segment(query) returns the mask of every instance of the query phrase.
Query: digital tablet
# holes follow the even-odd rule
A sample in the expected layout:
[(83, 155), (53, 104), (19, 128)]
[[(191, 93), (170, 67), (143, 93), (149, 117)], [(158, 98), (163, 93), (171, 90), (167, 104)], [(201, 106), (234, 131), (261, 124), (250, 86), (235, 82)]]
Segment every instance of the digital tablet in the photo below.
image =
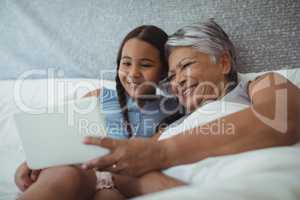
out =
[(43, 112), (38, 113), (28, 112), (21, 112), (15, 115), (16, 124), (22, 143), (28, 165), (31, 169), (40, 169), (53, 166), (72, 164), (79, 164), (94, 158), (102, 156), (110, 152), (106, 149), (101, 147), (82, 144), (85, 136), (91, 136), (102, 137), (106, 136), (104, 117), (100, 110), (99, 100), (95, 97), (90, 97), (77, 100), (69, 101), (63, 104), (46, 107)]

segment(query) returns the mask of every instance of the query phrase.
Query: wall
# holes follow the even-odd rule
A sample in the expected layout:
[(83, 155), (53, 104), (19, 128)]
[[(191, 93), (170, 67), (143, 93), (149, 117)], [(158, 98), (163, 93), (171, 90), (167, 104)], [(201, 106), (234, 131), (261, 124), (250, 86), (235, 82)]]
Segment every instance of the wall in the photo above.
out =
[[(141, 24), (154, 24), (164, 29), (170, 34), (182, 26), (212, 17), (227, 31), (239, 51), (238, 66), (240, 72), (249, 72), (265, 70), (300, 67), (300, 1), (296, 0), (213, 0), (88, 0), (0, 0), (0, 79), (14, 79), (31, 69), (44, 70), (50, 68), (55, 70), (56, 76), (65, 77), (81, 77), (92, 78), (99, 77), (102, 70), (115, 69), (115, 56), (121, 40), (128, 31)], [(35, 71), (31, 78), (45, 77), (45, 71)], [(114, 76), (110, 73), (105, 73), (106, 77), (110, 78)]]

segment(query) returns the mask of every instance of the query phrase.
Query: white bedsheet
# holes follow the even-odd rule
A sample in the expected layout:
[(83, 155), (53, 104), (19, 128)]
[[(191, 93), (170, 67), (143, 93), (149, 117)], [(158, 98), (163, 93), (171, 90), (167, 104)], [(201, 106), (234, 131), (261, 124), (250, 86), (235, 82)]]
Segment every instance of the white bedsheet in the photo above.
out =
[(190, 186), (178, 188), (148, 196), (135, 198), (141, 200), (150, 200), (165, 199), (180, 200), (185, 199), (194, 200), (212, 200), (216, 199), (229, 200), (239, 199), (240, 200), (250, 200), (254, 199), (259, 200), (300, 200), (300, 161), (299, 157), (300, 151), (299, 143), (298, 146), (290, 147), (272, 148), (244, 153), (235, 155), (210, 158), (197, 163), (185, 166), (191, 169), (189, 171), (184, 170), (185, 173), (176, 172), (180, 175), (179, 179), (184, 179), (190, 183)]
[[(173, 190), (159, 194), (160, 196), (153, 195), (153, 199), (166, 199), (166, 197), (176, 199), (181, 199), (191, 197), (188, 199), (196, 199), (203, 198), (218, 199), (227, 197), (227, 199), (252, 199), (258, 195), (265, 197), (279, 193), (282, 195), (298, 195), (297, 191), (300, 191), (300, 171), (299, 157), (300, 153), (299, 149), (274, 150), (270, 150), (265, 153), (260, 152), (256, 152), (221, 158), (212, 158), (194, 165), (188, 173), (181, 175), (195, 184), (185, 188)], [(24, 156), (13, 118), (13, 114), (19, 110), (17, 105), (21, 102), (15, 96), (16, 81), (0, 81), (0, 200), (10, 200), (14, 199), (18, 191), (14, 183), (14, 172), (18, 165), (24, 160)], [(110, 82), (106, 82), (90, 79), (79, 79), (59, 80), (51, 80), (27, 80), (22, 84), (21, 91), (21, 95), (24, 103), (35, 108), (40, 108), (48, 104), (57, 103), (66, 99), (77, 98), (83, 95), (86, 91), (94, 89), (102, 85), (112, 88), (114, 83)], [(288, 70), (282, 72), (300, 87), (300, 71), (299, 70)], [(279, 171), (276, 171), (272, 166), (278, 166)], [(66, 86), (65, 90), (60, 89), (62, 85)], [(266, 171), (273, 168), (274, 172)], [(249, 171), (254, 168), (255, 170)], [(262, 199), (268, 199), (267, 197)]]

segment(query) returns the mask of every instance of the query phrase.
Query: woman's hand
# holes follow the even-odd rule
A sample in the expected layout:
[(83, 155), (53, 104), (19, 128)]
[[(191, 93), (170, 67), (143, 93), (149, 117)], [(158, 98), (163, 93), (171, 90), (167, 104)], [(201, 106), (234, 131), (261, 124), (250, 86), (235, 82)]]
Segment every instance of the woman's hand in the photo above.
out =
[(15, 176), (15, 182), (18, 187), (21, 191), (25, 191), (28, 187), (36, 181), (39, 175), (41, 170), (31, 170), (28, 166), (26, 162), (23, 162), (18, 168), (16, 171)]
[(96, 168), (99, 170), (104, 170), (120, 174), (131, 176), (139, 176), (144, 174), (147, 172), (155, 170), (159, 170), (164, 159), (164, 154), (163, 149), (157, 140), (149, 139), (141, 139), (135, 138), (127, 140), (119, 140), (108, 138), (103, 138), (87, 137), (84, 142), (85, 144), (90, 145), (94, 145), (110, 149), (111, 153), (102, 157), (93, 159), (82, 165), (82, 169), (89, 169)]

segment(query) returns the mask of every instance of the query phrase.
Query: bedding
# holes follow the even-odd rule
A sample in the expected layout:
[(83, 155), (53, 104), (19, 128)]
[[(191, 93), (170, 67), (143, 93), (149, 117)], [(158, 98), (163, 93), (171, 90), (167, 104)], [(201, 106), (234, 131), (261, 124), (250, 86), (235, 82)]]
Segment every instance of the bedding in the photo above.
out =
[[(291, 199), (300, 198), (299, 191), (300, 191), (299, 172), (300, 168), (299, 157), (300, 149), (296, 147), (277, 148), (255, 151), (238, 155), (216, 158), (211, 158), (191, 166), (191, 171), (186, 172), (182, 172), (185, 179), (193, 183), (191, 186), (173, 190), (145, 197), (145, 199), (165, 199), (166, 197), (176, 199), (180, 199), (188, 197), (196, 199), (203, 197), (203, 199), (214, 199), (218, 198), (231, 199), (251, 199), (261, 197), (265, 199), (276, 197), (276, 194), (281, 195), (279, 199)], [(16, 168), (24, 159), (24, 155), (15, 125), (13, 114), (20, 111), (20, 107), (27, 109), (41, 109), (47, 105), (75, 98), (79, 98), (89, 91), (104, 85), (109, 88), (114, 88), (114, 82), (108, 81), (101, 81), (94, 79), (39, 79), (35, 80), (15, 81), (0, 81), (0, 191), (0, 200), (13, 200), (19, 192), (14, 183), (14, 173)], [(281, 70), (280, 73), (286, 76), (294, 83), (300, 87), (300, 69), (292, 69), (290, 70)], [(251, 74), (240, 74), (239, 77), (254, 78), (259, 74), (253, 73)]]
[(205, 200), (217, 199), (228, 200), (238, 199), (245, 200), (272, 200), (277, 199), (296, 200), (300, 199), (300, 186), (299, 182), (300, 172), (300, 162), (299, 158), (300, 148), (300, 144), (290, 147), (271, 148), (233, 155), (209, 158), (194, 164), (188, 165), (189, 171), (185, 173), (179, 173), (190, 183), (190, 185), (138, 198), (135, 200), (148, 200), (165, 199), (180, 200), (185, 199), (194, 200), (198, 199)]

